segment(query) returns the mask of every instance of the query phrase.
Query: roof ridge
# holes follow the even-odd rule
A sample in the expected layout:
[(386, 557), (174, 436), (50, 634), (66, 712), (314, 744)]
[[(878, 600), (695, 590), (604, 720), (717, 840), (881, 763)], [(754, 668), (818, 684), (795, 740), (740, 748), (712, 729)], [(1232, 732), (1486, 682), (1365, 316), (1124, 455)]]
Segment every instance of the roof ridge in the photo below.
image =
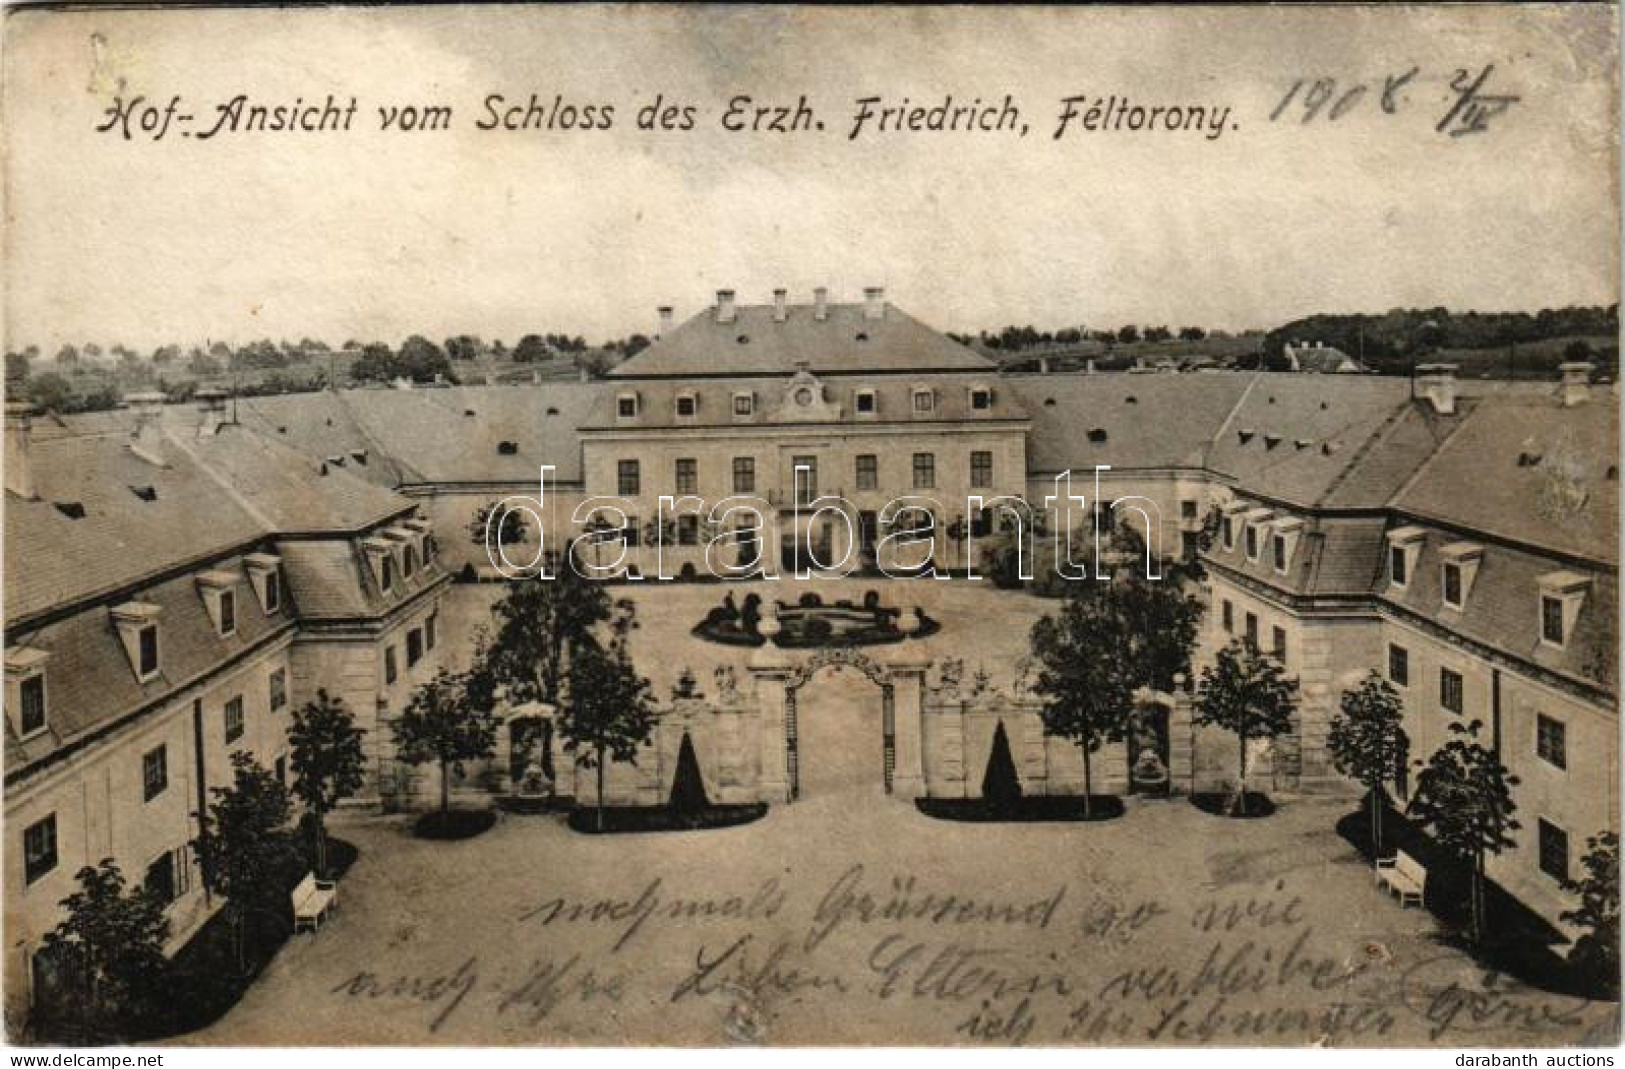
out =
[(215, 483), (268, 534), (274, 534), (278, 527), (230, 480), (205, 461), (172, 427), (164, 427), (165, 437), (176, 445), (206, 477)]
[(1458, 403), (1467, 410), (1445, 436), (1434, 444), (1422, 461), (1411, 474), (1384, 502), (1384, 506), (1392, 508), (1423, 476), (1450, 444), (1454, 437), (1464, 429), (1478, 409), (1478, 398), (1458, 398)]
[(1383, 421), (1355, 447), (1344, 463), (1311, 504), (1318, 505), (1325, 504), (1334, 492), (1346, 482), (1354, 469), (1375, 447), (1377, 442), (1397, 425), (1409, 408), (1409, 400), (1398, 403)]
[(1212, 452), (1223, 438), (1231, 424), (1254, 390), (1262, 380), (1264, 371), (1254, 371), (1251, 380), (1240, 393), (1214, 434), (1201, 449), (1201, 469), (1217, 474), (1211, 466)]

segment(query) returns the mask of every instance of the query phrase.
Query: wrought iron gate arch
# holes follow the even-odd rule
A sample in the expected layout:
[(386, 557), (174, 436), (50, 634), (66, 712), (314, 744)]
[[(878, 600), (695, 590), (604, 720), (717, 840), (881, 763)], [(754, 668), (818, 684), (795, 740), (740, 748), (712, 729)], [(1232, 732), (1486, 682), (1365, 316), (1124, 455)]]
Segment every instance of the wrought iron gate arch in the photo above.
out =
[(800, 770), (797, 716), (799, 691), (823, 668), (851, 668), (858, 671), (880, 688), (882, 696), (882, 769), (884, 789), (887, 794), (892, 793), (896, 743), (895, 724), (895, 688), (890, 671), (859, 651), (842, 648), (819, 649), (793, 670), (785, 682), (784, 697), (786, 744), (786, 774), (789, 787), (789, 797), (792, 802), (800, 796)]

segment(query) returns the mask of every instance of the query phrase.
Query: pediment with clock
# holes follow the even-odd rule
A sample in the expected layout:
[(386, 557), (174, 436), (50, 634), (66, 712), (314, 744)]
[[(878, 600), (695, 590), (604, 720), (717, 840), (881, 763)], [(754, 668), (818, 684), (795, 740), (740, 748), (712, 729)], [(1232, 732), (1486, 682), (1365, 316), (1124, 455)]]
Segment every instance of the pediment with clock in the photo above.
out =
[(801, 368), (786, 382), (781, 402), (776, 413), (778, 420), (785, 422), (835, 422), (842, 418), (843, 407), (837, 402), (830, 400), (825, 385), (806, 368)]

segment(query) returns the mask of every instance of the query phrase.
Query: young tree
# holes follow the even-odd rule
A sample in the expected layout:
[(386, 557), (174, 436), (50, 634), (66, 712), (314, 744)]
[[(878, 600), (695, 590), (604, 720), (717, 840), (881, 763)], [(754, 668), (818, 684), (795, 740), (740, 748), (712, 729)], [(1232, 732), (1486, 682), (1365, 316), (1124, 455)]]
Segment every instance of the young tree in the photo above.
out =
[(1001, 718), (997, 723), (982, 784), (982, 797), (987, 804), (996, 808), (1010, 808), (1021, 800), (1022, 791), (1003, 720)]
[(286, 890), (286, 877), (298, 856), (288, 826), (291, 815), (290, 795), (273, 774), (255, 762), (250, 754), (240, 751), (232, 753), (233, 785), (211, 788), (214, 797), (193, 845), (201, 864), (203, 877), (209, 888), (227, 899), (239, 967), (246, 970), (245, 921), (252, 908), (272, 905)]
[(597, 769), (596, 822), (600, 832), (603, 827), (605, 775), (609, 759), (635, 764), (639, 748), (649, 740), (657, 720), (649, 681), (636, 673), (628, 653), (624, 634), (604, 648), (593, 642), (572, 646), (568, 690), (561, 705), (560, 731), (565, 749), (574, 755), (577, 766)]
[(681, 740), (678, 759), (668, 805), (673, 812), (684, 817), (695, 817), (704, 812), (710, 805), (691, 735), (685, 730)]
[(1036, 689), (1044, 700), (1041, 714), (1046, 733), (1073, 741), (1080, 748), (1084, 770), (1084, 816), (1092, 816), (1092, 754), (1107, 742), (1123, 740), (1131, 711), (1134, 684), (1127, 652), (1133, 640), (1106, 584), (1080, 582), (1070, 584), (1059, 615), (1042, 617), (1032, 628), (1030, 643), (1039, 667)]
[(405, 711), (392, 725), (399, 759), (413, 765), (435, 762), (440, 770), (440, 814), (443, 821), (449, 811), (449, 792), (452, 773), (462, 774), (464, 762), (490, 757), (494, 749), (498, 720), (485, 701), (472, 694), (468, 677), (455, 674), (441, 666), (434, 678), (420, 685), (413, 694)]
[[(498, 544), (505, 546), (525, 541), (528, 535), (528, 525), (523, 512), (516, 510), (509, 510), (502, 515), (497, 534)], [(472, 543), (479, 546), (487, 545), (488, 529), (495, 506), (490, 505), (477, 508), (468, 528)]]
[(1562, 914), (1562, 920), (1586, 930), (1569, 950), (1568, 961), (1581, 975), (1602, 985), (1607, 993), (1617, 1000), (1620, 980), (1620, 946), (1619, 907), (1620, 899), (1618, 835), (1610, 830), (1587, 839), (1588, 850), (1581, 862), (1586, 874), (1578, 880), (1565, 881), (1565, 889), (1580, 897), (1580, 906)]
[(530, 578), (511, 584), (507, 595), (492, 609), (497, 622), (495, 634), (481, 661), (496, 685), (504, 686), (513, 702), (558, 702), (567, 668), (567, 654), (580, 647), (600, 645), (595, 630), (607, 623), (612, 640), (623, 637), (637, 626), (631, 601), (611, 599), (604, 583), (584, 579), (568, 564), (554, 561), (551, 570), (556, 573), (553, 579)]
[(1194, 719), (1197, 724), (1212, 724), (1233, 732), (1237, 736), (1239, 755), (1238, 789), (1231, 808), (1234, 815), (1246, 815), (1247, 773), (1247, 746), (1252, 739), (1277, 737), (1290, 731), (1298, 682), (1287, 677), (1277, 661), (1260, 653), (1252, 643), (1238, 640), (1218, 651), (1214, 664), (1203, 668), (1199, 685)]
[(166, 965), (162, 947), (170, 932), (163, 901), (156, 894), (138, 886), (126, 891), (124, 878), (117, 864), (109, 857), (94, 867), (83, 867), (76, 875), (80, 888), (59, 903), (67, 915), (44, 939), (45, 950), (61, 973), (83, 985), (80, 1009), (85, 1013), (93, 1038), (103, 1041), (118, 1039), (119, 1024), (147, 1006), (155, 995)]
[(1374, 857), (1381, 857), (1384, 787), (1408, 759), (1409, 740), (1402, 726), (1402, 704), (1398, 694), (1388, 681), (1373, 670), (1355, 688), (1342, 692), (1339, 712), (1331, 723), (1327, 744), (1335, 769), (1364, 785), (1370, 791), (1371, 835)]
[(1470, 865), (1471, 877), (1470, 916), (1473, 943), (1481, 943), (1485, 928), (1484, 868), (1487, 854), (1497, 854), (1516, 843), (1509, 833), (1521, 827), (1513, 817), (1516, 808), (1511, 789), (1520, 781), (1503, 766), (1496, 754), (1476, 741), (1481, 723), (1475, 719), (1468, 724), (1452, 723), (1449, 730), (1456, 736), (1432, 754), (1418, 776), (1416, 789), (1407, 810), (1423, 828), (1430, 830), (1438, 844)]
[(360, 742), (365, 731), (357, 727), (353, 716), (340, 698), (329, 696), (325, 689), (319, 689), (315, 699), (295, 712), (288, 734), (294, 778), (293, 791), (312, 816), (316, 872), (322, 879), (327, 877), (325, 818), (342, 799), (351, 796), (362, 787), (365, 763)]

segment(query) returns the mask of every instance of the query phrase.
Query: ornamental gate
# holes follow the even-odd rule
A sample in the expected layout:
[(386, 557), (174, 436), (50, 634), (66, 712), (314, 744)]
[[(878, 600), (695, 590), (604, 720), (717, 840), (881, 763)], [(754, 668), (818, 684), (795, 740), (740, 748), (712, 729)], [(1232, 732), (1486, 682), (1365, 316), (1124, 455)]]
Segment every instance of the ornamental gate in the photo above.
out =
[[(785, 722), (786, 773), (791, 801), (803, 796), (803, 743), (807, 734), (802, 717), (801, 691), (822, 670), (853, 669), (879, 689), (881, 699), (880, 734), (881, 747), (875, 755), (885, 793), (892, 793), (896, 757), (895, 690), (888, 673), (866, 657), (849, 651), (825, 650), (815, 654), (791, 673), (785, 684), (784, 712)], [(826, 752), (815, 755), (814, 760), (832, 761), (839, 758), (829, 750), (837, 749), (841, 741), (825, 731)], [(864, 710), (859, 709), (857, 718), (860, 722), (852, 727), (859, 736), (872, 728), (872, 717), (863, 716)], [(841, 710), (827, 710), (832, 716)]]

